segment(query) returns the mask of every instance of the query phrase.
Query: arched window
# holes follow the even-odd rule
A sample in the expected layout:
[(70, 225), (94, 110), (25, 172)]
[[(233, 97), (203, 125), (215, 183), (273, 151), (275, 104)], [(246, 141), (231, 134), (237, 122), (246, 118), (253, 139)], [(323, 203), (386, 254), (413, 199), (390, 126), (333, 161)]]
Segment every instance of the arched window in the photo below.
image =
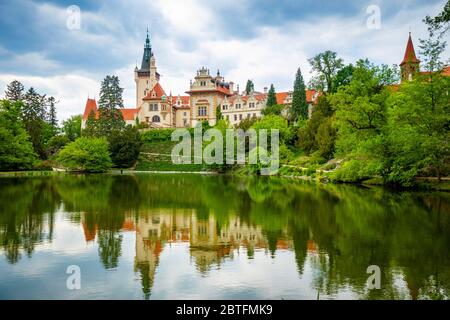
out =
[(160, 117), (157, 115), (156, 115), (152, 117), (152, 122), (159, 123), (160, 121)]

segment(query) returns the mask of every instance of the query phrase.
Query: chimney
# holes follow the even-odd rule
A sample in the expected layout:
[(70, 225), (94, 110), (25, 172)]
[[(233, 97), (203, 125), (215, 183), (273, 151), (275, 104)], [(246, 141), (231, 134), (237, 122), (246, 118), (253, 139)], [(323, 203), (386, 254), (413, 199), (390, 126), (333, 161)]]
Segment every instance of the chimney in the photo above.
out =
[(234, 82), (230, 81), (229, 84), (229, 91), (232, 93), (234, 93)]
[(267, 93), (268, 88), (266, 87), (264, 87), (264, 94), (268, 94)]

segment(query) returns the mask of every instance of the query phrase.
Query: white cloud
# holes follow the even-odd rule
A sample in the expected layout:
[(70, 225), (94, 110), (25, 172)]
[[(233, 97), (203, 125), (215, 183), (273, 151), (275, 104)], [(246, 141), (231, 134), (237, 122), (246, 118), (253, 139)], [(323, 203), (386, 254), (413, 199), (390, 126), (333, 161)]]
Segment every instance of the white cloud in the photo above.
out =
[[(232, 80), (243, 89), (247, 79), (254, 79), (257, 91), (273, 83), (278, 91), (291, 89), (296, 69), (300, 66), (307, 81), (310, 77), (310, 68), (307, 59), (320, 52), (329, 49), (336, 51), (348, 63), (365, 57), (375, 63), (398, 64), (402, 59), (410, 26), (418, 53), (418, 38), (426, 38), (426, 28), (421, 19), (428, 14), (435, 15), (442, 9), (442, 4), (414, 7), (405, 5), (397, 14), (391, 14), (389, 19), (381, 16), (381, 30), (369, 30), (366, 26), (367, 14), (363, 3), (359, 14), (351, 17), (332, 15), (317, 16), (314, 20), (286, 21), (283, 25), (258, 27), (252, 37), (244, 38), (237, 34), (224, 33), (224, 20), (221, 9), (232, 6), (237, 17), (245, 19), (246, 9), (245, 2), (213, 4), (196, 0), (182, 1), (145, 0), (129, 3), (110, 1), (96, 12), (82, 11), (82, 30), (70, 31), (65, 28), (66, 10), (48, 4), (36, 5), (37, 19), (41, 27), (50, 27), (56, 38), (45, 52), (35, 52), (17, 55), (7, 63), (28, 65), (30, 72), (22, 76), (17, 73), (0, 74), (0, 91), (12, 79), (22, 79), (27, 86), (41, 87), (41, 91), (55, 96), (61, 101), (58, 108), (60, 118), (64, 119), (83, 110), (87, 94), (98, 96), (101, 79), (108, 73), (118, 75), (124, 88), (125, 107), (135, 107), (134, 66), (141, 61), (145, 30), (149, 24), (152, 44), (161, 78), (161, 82), (167, 94), (183, 94), (189, 87), (189, 80), (193, 78), (197, 69), (202, 66), (209, 67), (214, 74), (218, 67), (228, 81)], [(81, 49), (92, 53), (92, 56), (80, 56), (80, 62), (87, 62), (82, 71), (78, 65), (75, 70), (64, 61), (51, 60), (50, 52)], [(121, 61), (121, 66), (114, 65), (107, 71), (92, 70), (92, 64), (105, 64), (105, 61), (93, 61), (104, 53)], [(35, 76), (45, 71), (53, 71), (50, 77)], [(381, 11), (386, 10), (381, 2)]]
[(82, 114), (88, 96), (93, 97), (98, 96), (99, 87), (99, 83), (97, 79), (85, 76), (68, 74), (48, 77), (32, 76), (24, 76), (9, 74), (0, 74), (0, 88), (3, 92), (5, 89), (7, 84), (14, 80), (18, 80), (22, 82), (26, 88), (33, 87), (41, 94), (46, 94), (49, 96), (54, 96), (59, 103), (57, 105), (57, 111), (58, 119), (63, 120), (68, 118), (73, 115)]

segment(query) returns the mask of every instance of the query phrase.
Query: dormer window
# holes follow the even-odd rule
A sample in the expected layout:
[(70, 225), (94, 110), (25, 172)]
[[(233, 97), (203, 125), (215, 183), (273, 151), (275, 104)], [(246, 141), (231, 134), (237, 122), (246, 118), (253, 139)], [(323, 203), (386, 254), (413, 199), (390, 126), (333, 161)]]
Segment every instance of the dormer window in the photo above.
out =
[(241, 109), (241, 104), (240, 103), (236, 103), (235, 105), (235, 109)]
[(177, 102), (178, 107), (179, 106), (181, 105), (181, 101), (179, 99)]
[(223, 105), (222, 108), (223, 110), (227, 110), (228, 109), (228, 105)]
[(152, 91), (152, 96), (151, 94), (152, 98), (156, 98), (156, 92), (154, 91)]
[(254, 108), (255, 107), (255, 103), (254, 102), (250, 102), (249, 104), (249, 108)]

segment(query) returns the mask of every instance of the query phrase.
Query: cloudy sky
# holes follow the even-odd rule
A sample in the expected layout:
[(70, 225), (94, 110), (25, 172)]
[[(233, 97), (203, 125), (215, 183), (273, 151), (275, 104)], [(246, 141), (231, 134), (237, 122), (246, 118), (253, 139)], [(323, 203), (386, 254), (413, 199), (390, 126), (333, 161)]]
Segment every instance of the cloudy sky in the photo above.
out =
[[(7, 83), (15, 79), (22, 81), (26, 87), (32, 86), (42, 93), (55, 96), (59, 100), (58, 113), (60, 119), (65, 119), (74, 114), (82, 113), (87, 96), (98, 98), (100, 82), (107, 73), (119, 75), (124, 90), (125, 107), (135, 107), (133, 69), (141, 60), (146, 31), (148, 26), (162, 84), (168, 94), (184, 94), (198, 67), (205, 66), (215, 72), (219, 67), (226, 80), (232, 80), (243, 88), (247, 79), (253, 79), (257, 91), (273, 83), (277, 91), (291, 90), (296, 68), (300, 66), (306, 79), (310, 78), (310, 68), (307, 59), (324, 50), (334, 50), (348, 63), (364, 57), (376, 63), (399, 64), (403, 56), (409, 29), (411, 31), (418, 51), (418, 38), (426, 38), (426, 27), (421, 20), (427, 15), (435, 15), (441, 11), (447, 0), (223, 0), (219, 1), (199, 0), (46, 0), (0, 0), (0, 95), (4, 92)], [(80, 24), (72, 8), (74, 4), (80, 9)], [(379, 7), (381, 25), (376, 29), (376, 11)], [(450, 56), (448, 49), (445, 58)]]

